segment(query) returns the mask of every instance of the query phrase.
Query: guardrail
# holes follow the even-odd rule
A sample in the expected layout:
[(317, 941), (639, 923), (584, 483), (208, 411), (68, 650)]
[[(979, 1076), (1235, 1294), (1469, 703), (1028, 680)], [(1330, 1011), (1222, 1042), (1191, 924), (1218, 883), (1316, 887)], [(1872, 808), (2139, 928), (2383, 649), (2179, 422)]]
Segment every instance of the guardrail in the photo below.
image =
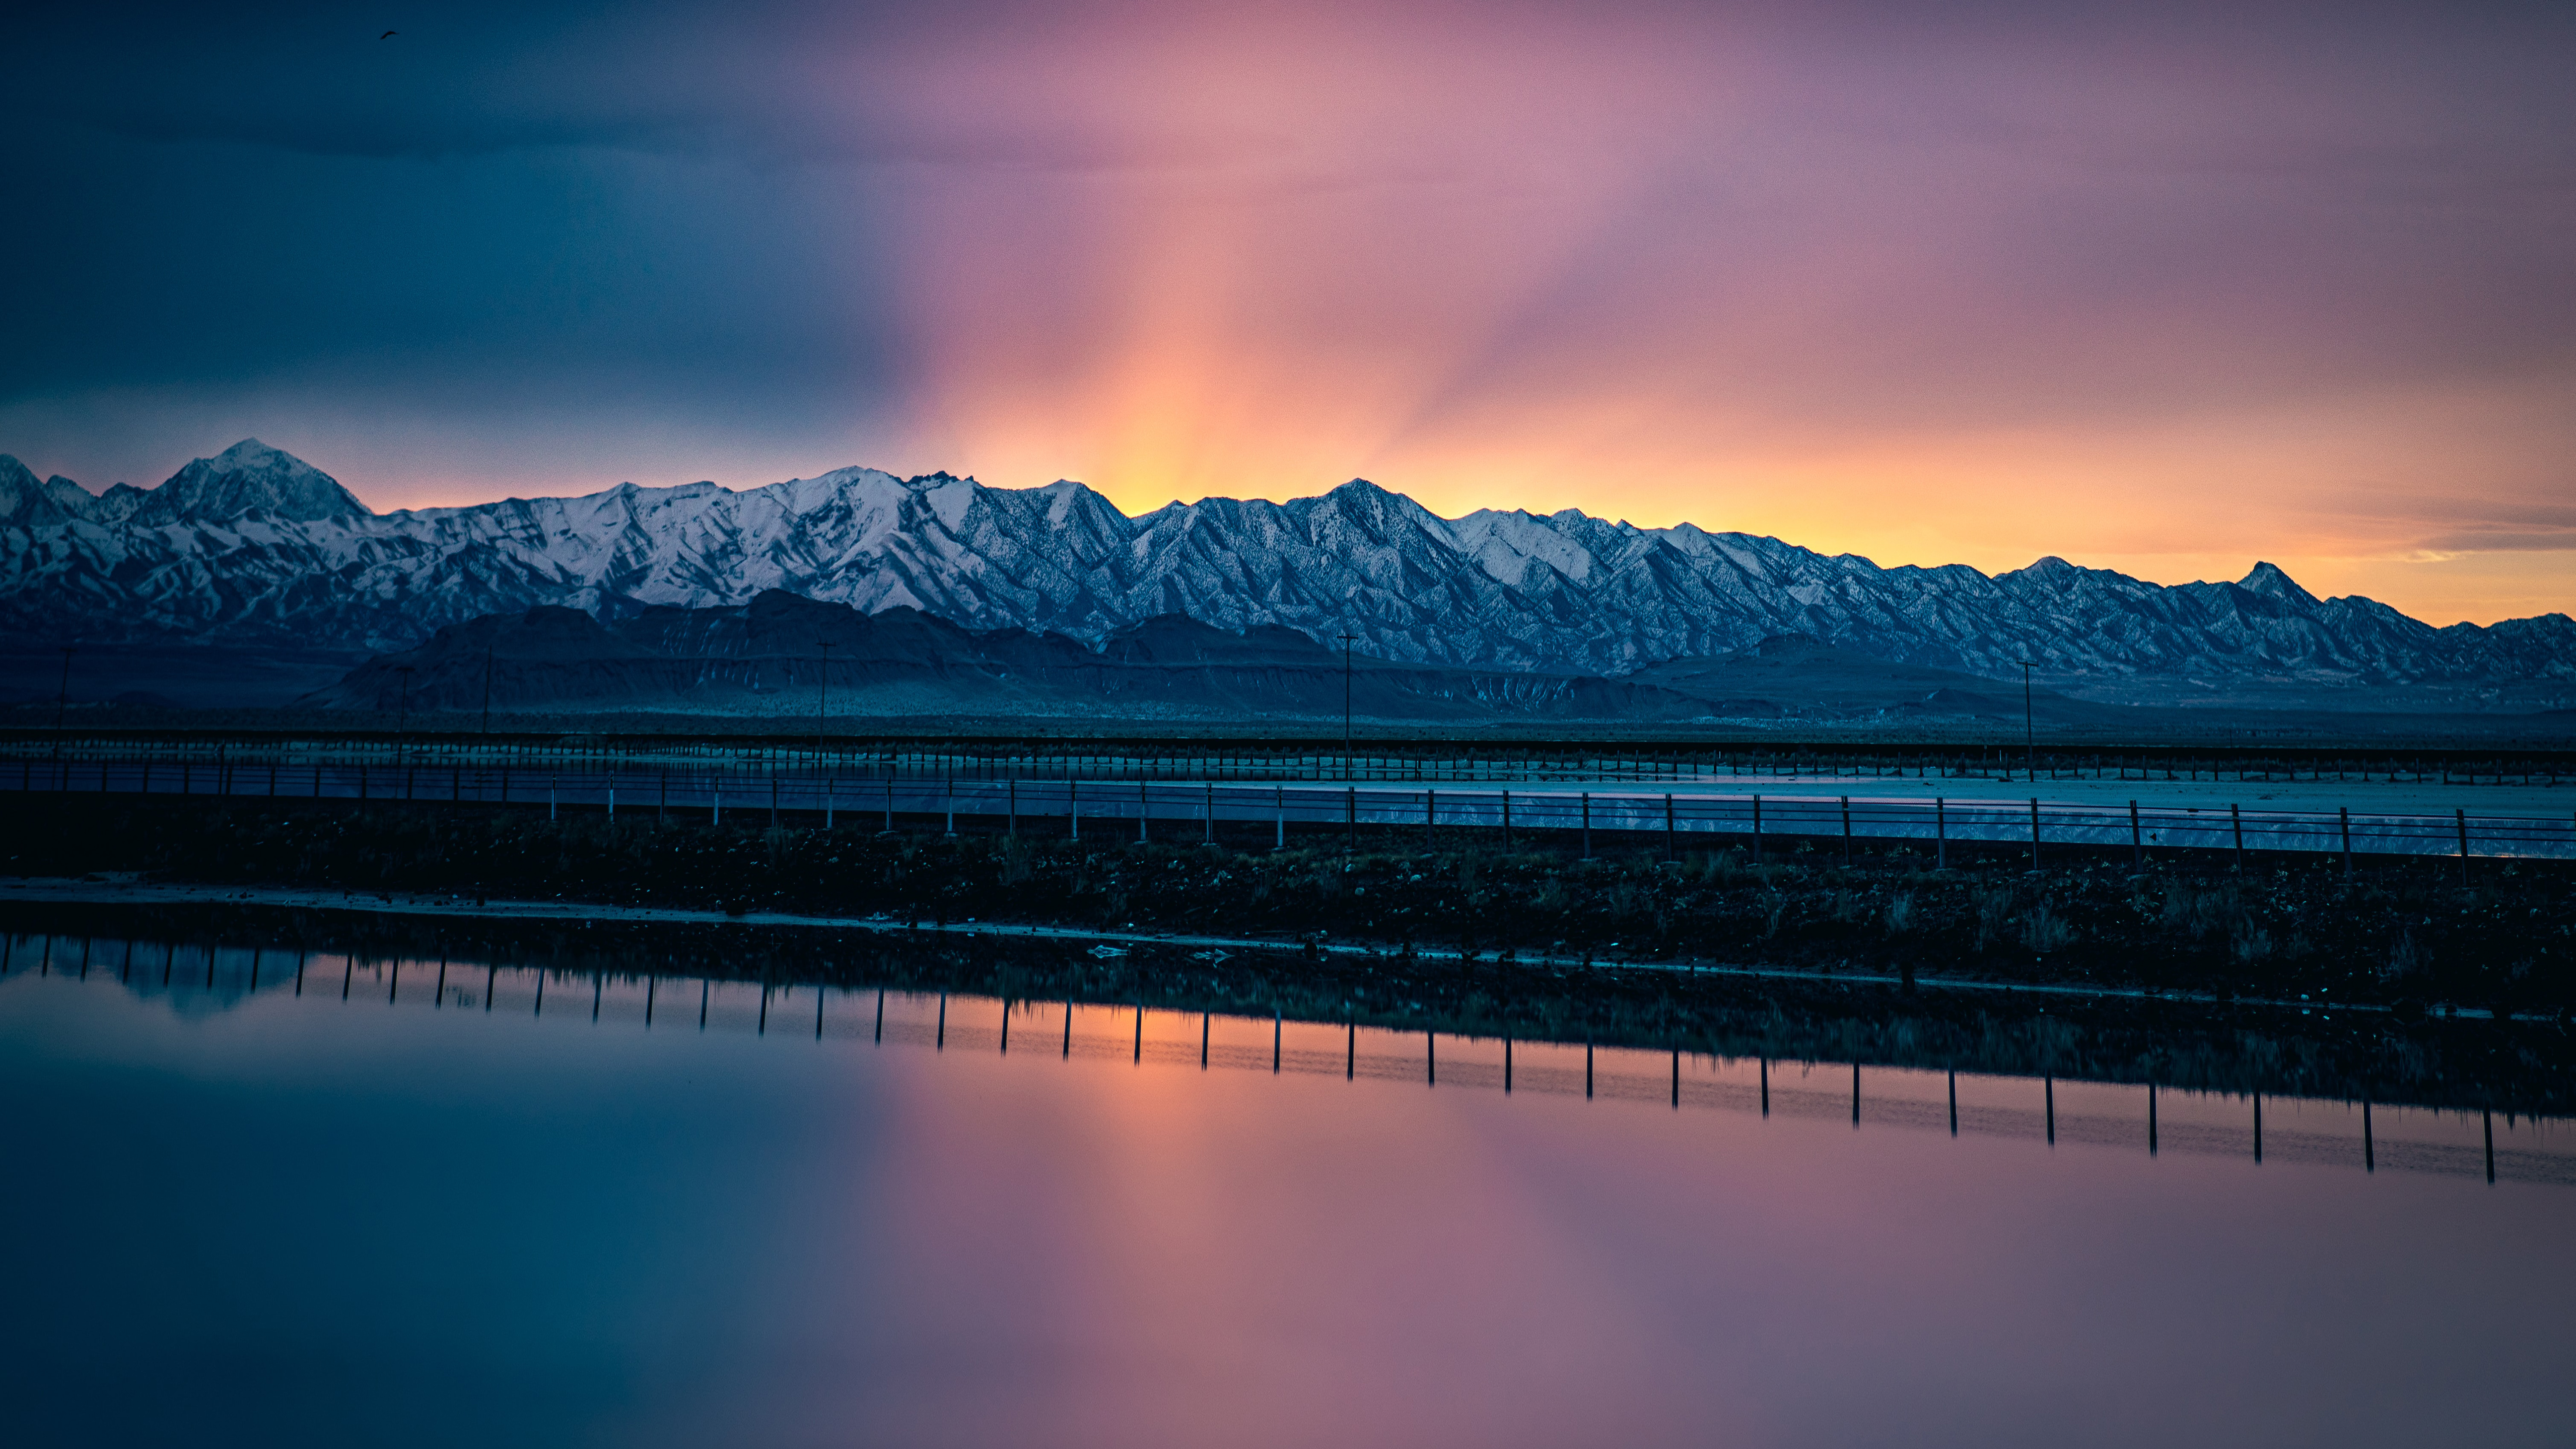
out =
[(2106, 780), (2263, 784), (2343, 782), (2546, 787), (2568, 783), (2566, 751), (2527, 751), (2505, 757), (2464, 751), (2248, 753), (2214, 755), (2166, 747), (2083, 751), (1921, 747), (1900, 749), (1717, 745), (1629, 749), (1458, 742), (1405, 745), (1363, 741), (1356, 753), (1304, 743), (1143, 742), (986, 743), (875, 741), (838, 734), (825, 739), (616, 736), (491, 737), (428, 733), (341, 736), (301, 733), (256, 737), (53, 737), (0, 731), (0, 770), (62, 761), (304, 767), (317, 763), (526, 770), (809, 771), (936, 778), (1378, 783), (1423, 785), (1642, 784), (1856, 778)]
[(2143, 806), (1984, 797), (1920, 799), (1621, 790), (1402, 789), (1363, 785), (949, 778), (811, 770), (531, 770), (458, 765), (79, 760), (35, 763), (0, 772), (0, 792), (273, 798), (564, 809), (721, 820), (748, 811), (776, 825), (791, 813), (829, 827), (938, 818), (952, 835), (959, 825), (1013, 833), (1058, 820), (1069, 837), (1213, 842), (1219, 825), (1269, 824), (1279, 847), (1293, 826), (1302, 836), (1339, 827), (1354, 844), (1361, 826), (1418, 828), (1429, 845), (1444, 831), (1497, 831), (1506, 847), (1531, 834), (1575, 844), (1590, 855), (1596, 834), (1618, 837), (1627, 849), (1658, 838), (1670, 857), (1685, 849), (1743, 848), (1757, 858), (1782, 842), (1908, 841), (1924, 846), (1943, 865), (1950, 844), (2027, 846), (2037, 867), (2049, 846), (2206, 851), (2283, 851), (2380, 855), (2576, 859), (2576, 817), (2432, 815)]

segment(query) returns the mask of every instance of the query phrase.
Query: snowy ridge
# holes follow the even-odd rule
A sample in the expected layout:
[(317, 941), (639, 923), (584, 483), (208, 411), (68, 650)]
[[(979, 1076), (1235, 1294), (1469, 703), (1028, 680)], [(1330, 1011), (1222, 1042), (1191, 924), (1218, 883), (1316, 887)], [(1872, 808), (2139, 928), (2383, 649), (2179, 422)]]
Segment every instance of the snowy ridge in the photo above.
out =
[(2025, 657), (2052, 673), (2317, 683), (2576, 680), (2576, 624), (2565, 615), (2438, 630), (2365, 598), (2317, 599), (2268, 563), (2238, 582), (2162, 586), (2052, 558), (1992, 577), (1963, 566), (1882, 568), (1854, 555), (1827, 556), (1768, 537), (1486, 509), (1452, 521), (1364, 480), (1283, 504), (1216, 498), (1128, 517), (1081, 483), (1001, 490), (943, 473), (908, 479), (857, 467), (738, 492), (703, 483), (375, 515), (319, 469), (250, 439), (148, 491), (121, 485), (100, 497), (0, 455), (0, 626), (23, 640), (188, 640), (407, 649), (444, 625), (557, 604), (620, 620), (648, 607), (731, 608), (772, 589), (874, 612), (905, 605), (973, 629), (1052, 630), (1092, 644), (1156, 616), (1179, 614), (1228, 630), (1280, 625), (1331, 645), (1349, 631), (1361, 652), (1403, 662), (1620, 674), (1660, 660), (1718, 654), (1801, 633), (1886, 659), (2015, 679)]

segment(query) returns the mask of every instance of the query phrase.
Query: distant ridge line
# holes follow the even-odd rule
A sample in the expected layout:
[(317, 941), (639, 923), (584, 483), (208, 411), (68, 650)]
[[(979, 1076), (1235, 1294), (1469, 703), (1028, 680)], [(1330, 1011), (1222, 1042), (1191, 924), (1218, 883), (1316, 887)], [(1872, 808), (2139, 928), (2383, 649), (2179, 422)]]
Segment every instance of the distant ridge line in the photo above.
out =
[(1663, 661), (1730, 654), (1781, 636), (1809, 636), (1878, 659), (2016, 681), (2024, 658), (2050, 676), (2278, 683), (2282, 685), (2576, 683), (2576, 624), (2566, 614), (2437, 629), (2366, 598), (2318, 599), (2267, 562), (2239, 581), (2163, 586), (2050, 557), (1992, 577), (1962, 565), (1887, 568), (1754, 535), (1612, 523), (1578, 512), (1479, 511), (1451, 520), (1363, 479), (1287, 504), (1213, 497), (1129, 516), (1081, 483), (1003, 490), (942, 472), (907, 479), (859, 466), (738, 492), (705, 483), (375, 514), (321, 470), (252, 439), (144, 491), (121, 484), (98, 496), (0, 455), (0, 626), (16, 638), (406, 650), (442, 627), (543, 606), (573, 607), (610, 623), (651, 608), (722, 609), (775, 589), (872, 613), (906, 605), (974, 630), (1053, 632), (1092, 644), (1156, 617), (1179, 614), (1231, 633), (1275, 625), (1326, 643), (1348, 630), (1363, 653), (1409, 663), (1618, 675)]

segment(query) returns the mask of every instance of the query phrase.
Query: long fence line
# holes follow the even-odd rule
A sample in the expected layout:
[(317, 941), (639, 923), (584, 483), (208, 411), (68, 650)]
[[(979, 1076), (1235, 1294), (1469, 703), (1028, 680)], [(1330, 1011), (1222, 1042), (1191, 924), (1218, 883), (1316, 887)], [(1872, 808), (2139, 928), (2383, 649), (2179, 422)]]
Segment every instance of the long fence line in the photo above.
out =
[[(1782, 1058), (1491, 1036), (1106, 1003), (648, 974), (568, 971), (474, 962), (11, 933), (0, 935), (0, 985), (12, 977), (57, 975), (108, 984), (185, 1007), (234, 1008), (261, 995), (581, 1022), (646, 1030), (721, 1031), (1100, 1061), (1411, 1082), (1434, 1088), (1570, 1095), (1912, 1129), (2211, 1155), (2576, 1185), (2576, 1148), (2560, 1119), (2324, 1099)], [(2499, 1114), (2510, 1140), (2496, 1146)]]
[(583, 771), (652, 769), (791, 770), (925, 778), (1236, 781), (1377, 783), (1674, 782), (1777, 778), (2058, 779), (2263, 783), (2332, 782), (2557, 786), (2565, 752), (2540, 751), (2481, 758), (2467, 752), (2214, 755), (2164, 748), (2123, 751), (1972, 749), (1867, 750), (1776, 747), (1563, 750), (1479, 744), (1407, 749), (1364, 743), (1358, 753), (1312, 746), (1265, 749), (1249, 745), (1055, 746), (928, 744), (821, 737), (807, 741), (584, 736), (521, 738), (424, 733), (208, 738), (53, 737), (25, 732), (0, 736), (0, 761), (158, 761), (253, 765), (376, 764)]
[(1525, 843), (1575, 846), (1588, 858), (1598, 837), (1626, 848), (1743, 849), (1759, 860), (1768, 850), (1891, 840), (1919, 845), (1945, 865), (1950, 844), (2027, 847), (2037, 869), (2051, 847), (2125, 848), (2142, 864), (2149, 850), (2339, 853), (2348, 865), (2357, 855), (2489, 857), (2576, 860), (2576, 812), (2566, 818), (2253, 810), (1991, 799), (1919, 799), (1620, 790), (1395, 789), (1382, 786), (932, 777), (826, 770), (516, 769), (465, 765), (101, 760), (24, 761), (0, 775), (0, 788), (29, 793), (328, 800), (587, 811), (722, 823), (726, 815), (850, 827), (940, 824), (946, 833), (1052, 831), (1079, 838), (1211, 843), (1269, 825), (1273, 847), (1339, 829), (1354, 847), (1364, 825), (1381, 847), (1389, 830), (1417, 829), (1426, 848), (1454, 831), (1492, 832), (1506, 849)]

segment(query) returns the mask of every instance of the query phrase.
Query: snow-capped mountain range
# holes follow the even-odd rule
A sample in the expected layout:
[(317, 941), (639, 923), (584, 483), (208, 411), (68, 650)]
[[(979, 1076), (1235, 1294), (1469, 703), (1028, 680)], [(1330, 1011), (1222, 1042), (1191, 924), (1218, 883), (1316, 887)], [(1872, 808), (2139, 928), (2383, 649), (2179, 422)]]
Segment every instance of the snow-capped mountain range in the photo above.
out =
[(1965, 566), (1886, 568), (1757, 536), (1490, 509), (1449, 520), (1363, 480), (1284, 504), (1213, 498), (1129, 517), (1081, 483), (1004, 490), (942, 473), (907, 479), (858, 466), (738, 492), (707, 483), (376, 514), (320, 469), (248, 439), (146, 491), (121, 483), (101, 496), (0, 455), (0, 627), (19, 640), (143, 641), (396, 650), (479, 616), (564, 604), (615, 620), (648, 606), (736, 606), (771, 588), (872, 612), (907, 604), (971, 629), (1047, 629), (1092, 642), (1158, 615), (1181, 614), (1231, 631), (1271, 623), (1394, 661), (1620, 674), (1663, 659), (1721, 654), (1785, 634), (1809, 634), (1879, 658), (2015, 679), (2025, 658), (2048, 674), (2340, 683), (2576, 680), (2576, 623), (2566, 615), (2437, 629), (2362, 597), (2319, 600), (2267, 563), (2237, 582), (2162, 586), (2052, 558), (1992, 577)]

